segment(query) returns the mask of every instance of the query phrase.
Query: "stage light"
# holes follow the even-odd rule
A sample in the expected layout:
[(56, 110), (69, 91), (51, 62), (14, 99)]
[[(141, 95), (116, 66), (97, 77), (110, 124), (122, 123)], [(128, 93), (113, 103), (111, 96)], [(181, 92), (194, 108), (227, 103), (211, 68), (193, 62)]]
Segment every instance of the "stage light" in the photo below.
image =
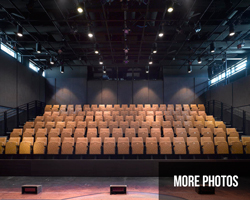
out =
[(96, 43), (95, 46), (95, 54), (99, 54), (99, 47)]
[(52, 56), (50, 59), (50, 64), (53, 65), (54, 65), (54, 60)]
[(151, 56), (149, 59), (149, 65), (152, 65), (153, 64), (153, 60)]
[(20, 37), (24, 36), (23, 35), (23, 28), (21, 26), (17, 25), (17, 35)]
[(154, 43), (153, 48), (153, 54), (156, 54), (157, 52), (157, 43)]
[(188, 65), (188, 73), (191, 73), (192, 71), (192, 66), (190, 65)]
[(201, 57), (198, 57), (198, 64), (201, 64), (202, 62), (202, 61)]
[(101, 56), (99, 59), (99, 64), (102, 65), (103, 65), (103, 60)]
[(36, 43), (36, 52), (40, 54), (42, 49), (41, 44), (40, 43)]
[(164, 35), (163, 29), (161, 25), (158, 35), (159, 37), (163, 37)]
[(77, 7), (77, 11), (80, 13), (83, 13), (84, 9), (83, 11), (83, 4), (81, 3), (79, 3)]
[(129, 51), (129, 49), (127, 45), (125, 45), (127, 46), (123, 49), (125, 54), (127, 54)]
[(147, 66), (146, 68), (146, 72), (148, 75), (149, 71), (149, 66)]
[(168, 11), (170, 13), (172, 13), (174, 10), (174, 4), (173, 2), (170, 6), (169, 4)]
[(210, 45), (210, 52), (213, 53), (214, 53), (216, 49), (215, 46), (215, 45), (213, 41)]
[(60, 72), (63, 73), (64, 73), (64, 66), (62, 64), (60, 67)]
[(229, 36), (234, 36), (235, 34), (235, 25), (233, 24), (232, 23), (229, 27)]
[(106, 66), (103, 66), (103, 73), (106, 74)]
[(89, 26), (88, 31), (88, 37), (91, 38), (94, 36), (93, 32)]

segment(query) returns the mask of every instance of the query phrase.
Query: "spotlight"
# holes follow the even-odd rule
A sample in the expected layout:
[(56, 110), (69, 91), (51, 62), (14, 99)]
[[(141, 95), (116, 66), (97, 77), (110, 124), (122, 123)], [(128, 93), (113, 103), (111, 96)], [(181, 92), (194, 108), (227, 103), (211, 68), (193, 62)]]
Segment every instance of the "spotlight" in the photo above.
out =
[(210, 52), (213, 53), (214, 53), (216, 49), (215, 46), (215, 45), (213, 41), (210, 45)]
[(23, 28), (21, 26), (17, 25), (17, 35), (20, 37), (24, 36), (23, 35)]
[(50, 59), (50, 64), (53, 65), (54, 65), (54, 60), (52, 56)]
[(97, 44), (95, 44), (95, 54), (99, 54), (99, 48)]
[(232, 23), (229, 27), (229, 36), (234, 36), (235, 34), (235, 25), (233, 24)]
[(149, 66), (147, 66), (146, 68), (146, 72), (148, 75), (149, 71)]
[(158, 35), (159, 37), (163, 37), (164, 36), (163, 27), (161, 25)]
[(106, 66), (103, 66), (103, 73), (106, 74)]
[(127, 45), (125, 45), (127, 46), (123, 49), (125, 54), (127, 54), (129, 51), (129, 49)]
[(151, 56), (149, 59), (149, 65), (152, 65), (153, 64), (153, 60)]
[(191, 73), (192, 71), (192, 66), (190, 65), (188, 65), (188, 73)]
[(42, 50), (41, 45), (40, 43), (36, 43), (36, 52), (40, 54), (41, 52), (41, 48)]
[(99, 64), (102, 65), (103, 65), (103, 60), (101, 56), (99, 59)]
[(202, 61), (201, 57), (198, 57), (198, 64), (201, 64), (202, 62)]
[(124, 28), (123, 30), (125, 35), (128, 35), (130, 31), (130, 29), (128, 28)]
[(156, 54), (157, 52), (157, 43), (154, 43), (153, 48), (153, 54)]
[(173, 2), (170, 6), (169, 4), (168, 11), (170, 13), (172, 13), (174, 9), (174, 4)]
[(90, 27), (88, 29), (88, 37), (91, 38), (94, 36), (94, 35)]
[(60, 67), (60, 72), (63, 73), (64, 73), (64, 66), (62, 64)]
[(83, 4), (81, 3), (79, 3), (77, 7), (77, 10), (79, 13), (83, 13)]

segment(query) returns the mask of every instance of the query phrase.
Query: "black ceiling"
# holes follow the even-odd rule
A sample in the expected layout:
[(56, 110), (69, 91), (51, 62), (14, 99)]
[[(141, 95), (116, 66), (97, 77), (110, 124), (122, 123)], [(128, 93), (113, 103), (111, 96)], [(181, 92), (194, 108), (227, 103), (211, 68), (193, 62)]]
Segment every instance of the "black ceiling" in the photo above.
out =
[[(113, 0), (109, 5), (109, 0), (89, 0), (83, 1), (85, 11), (81, 14), (76, 11), (78, 0), (0, 0), (0, 25), (2, 37), (11, 41), (15, 44), (20, 52), (40, 64), (41, 67), (56, 67), (47, 64), (50, 56), (54, 56), (59, 61), (71, 67), (90, 66), (99, 66), (99, 55), (94, 54), (94, 45), (98, 45), (105, 66), (130, 66), (142, 67), (147, 65), (154, 43), (157, 43), (158, 50), (157, 54), (152, 54), (154, 66), (165, 66), (169, 68), (180, 68), (187, 65), (189, 59), (193, 66), (201, 68), (220, 63), (226, 51), (229, 62), (233, 63), (246, 56), (250, 48), (249, 34), (250, 20), (250, 0), (174, 0), (174, 10), (171, 14), (167, 12), (168, 5), (173, 1), (159, 0), (141, 0), (133, 0), (127, 1)], [(24, 28), (24, 36), (20, 38), (16, 34), (16, 27), (18, 23)], [(124, 50), (126, 44), (130, 49), (128, 53), (129, 64), (125, 65), (123, 61), (125, 57)], [(230, 24), (235, 24), (236, 35), (232, 37), (228, 36)], [(40, 42), (42, 46), (42, 54), (35, 53), (36, 42)], [(216, 51), (213, 55), (209, 50), (211, 42), (215, 42)], [(94, 36), (91, 40), (87, 35), (89, 26), (94, 31)], [(126, 24), (130, 31), (126, 41), (123, 30)], [(165, 36), (159, 39), (158, 32), (162, 24)], [(241, 49), (237, 49), (237, 45), (245, 39), (245, 46)], [(200, 24), (202, 30), (196, 34), (195, 29)], [(198, 65), (197, 59), (201, 55), (203, 63)], [(233, 12), (233, 18), (228, 19)], [(63, 50), (60, 54), (58, 50)]]

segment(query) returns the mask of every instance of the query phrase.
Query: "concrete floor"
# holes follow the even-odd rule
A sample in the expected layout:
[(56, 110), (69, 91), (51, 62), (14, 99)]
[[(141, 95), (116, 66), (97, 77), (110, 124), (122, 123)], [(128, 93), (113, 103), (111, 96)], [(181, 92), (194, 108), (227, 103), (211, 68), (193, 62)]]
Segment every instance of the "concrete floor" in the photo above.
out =
[[(110, 199), (133, 200), (145, 199), (151, 200), (164, 199), (173, 200), (187, 199), (194, 200), (213, 200), (211, 199), (220, 200), (250, 200), (250, 193), (249, 189), (250, 183), (250, 179), (242, 179), (238, 188), (216, 188), (216, 195), (200, 195), (196, 193), (194, 188), (173, 188), (173, 178), (166, 178), (161, 182), (160, 197), (159, 194), (159, 182), (158, 178), (154, 177), (141, 178), (137, 177), (121, 178), (108, 177), (104, 178), (88, 177), (0, 177), (0, 199), (31, 199), (29, 200), (39, 199), (50, 200), (48, 199), (77, 200), (93, 199), (104, 200)], [(29, 184), (42, 185), (43, 189), (43, 192), (37, 195), (28, 194), (24, 195), (21, 194), (21, 185)], [(109, 195), (109, 184), (123, 184), (128, 185), (128, 195)]]

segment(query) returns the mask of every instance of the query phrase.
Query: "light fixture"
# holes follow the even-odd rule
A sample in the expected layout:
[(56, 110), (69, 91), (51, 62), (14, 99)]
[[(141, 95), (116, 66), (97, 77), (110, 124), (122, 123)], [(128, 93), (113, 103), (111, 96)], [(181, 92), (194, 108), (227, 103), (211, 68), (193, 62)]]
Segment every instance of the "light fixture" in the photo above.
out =
[(24, 36), (23, 35), (23, 28), (21, 26), (17, 25), (17, 35), (20, 37)]
[(96, 43), (95, 46), (95, 54), (99, 54), (99, 47)]
[(126, 27), (123, 29), (125, 35), (128, 35), (130, 31), (130, 29)]
[(54, 60), (52, 56), (50, 59), (50, 64), (53, 65), (54, 65)]
[(188, 65), (188, 73), (191, 73), (192, 71), (192, 66), (190, 65)]
[(103, 66), (103, 73), (106, 74), (106, 66)]
[(202, 62), (202, 61), (201, 57), (198, 57), (198, 64), (201, 64)]
[(101, 56), (99, 59), (99, 64), (102, 65), (103, 65), (103, 60)]
[(197, 33), (201, 31), (202, 27), (201, 29), (201, 25), (202, 24), (198, 23), (195, 28), (195, 32)]
[(210, 52), (213, 53), (214, 53), (216, 49), (215, 46), (215, 45), (213, 41), (210, 45)]
[(153, 60), (151, 56), (149, 59), (149, 65), (152, 65), (153, 64)]
[(161, 25), (160, 28), (158, 35), (159, 37), (163, 37), (164, 36), (163, 27)]
[(149, 71), (149, 66), (146, 66), (146, 72), (148, 75)]
[(125, 45), (127, 46), (123, 49), (125, 54), (127, 54), (129, 51), (129, 49), (127, 45)]
[(41, 46), (41, 44), (40, 43), (36, 43), (36, 52), (40, 54), (42, 49)]
[(174, 9), (174, 3), (173, 3), (171, 4), (170, 4), (167, 11), (170, 13), (172, 13)]
[(129, 63), (129, 60), (127, 55), (125, 55), (124, 63), (127, 64)]
[(234, 36), (235, 34), (235, 25), (233, 24), (232, 23), (229, 27), (229, 36)]
[(88, 27), (88, 37), (91, 38), (94, 36), (94, 35), (90, 27)]
[(79, 3), (77, 7), (77, 10), (79, 13), (83, 13), (83, 4), (81, 3)]
[(153, 54), (155, 54), (157, 53), (157, 43), (154, 43), (153, 48), (153, 52), (152, 50)]
[(60, 67), (60, 73), (64, 73), (64, 66), (62, 64)]

